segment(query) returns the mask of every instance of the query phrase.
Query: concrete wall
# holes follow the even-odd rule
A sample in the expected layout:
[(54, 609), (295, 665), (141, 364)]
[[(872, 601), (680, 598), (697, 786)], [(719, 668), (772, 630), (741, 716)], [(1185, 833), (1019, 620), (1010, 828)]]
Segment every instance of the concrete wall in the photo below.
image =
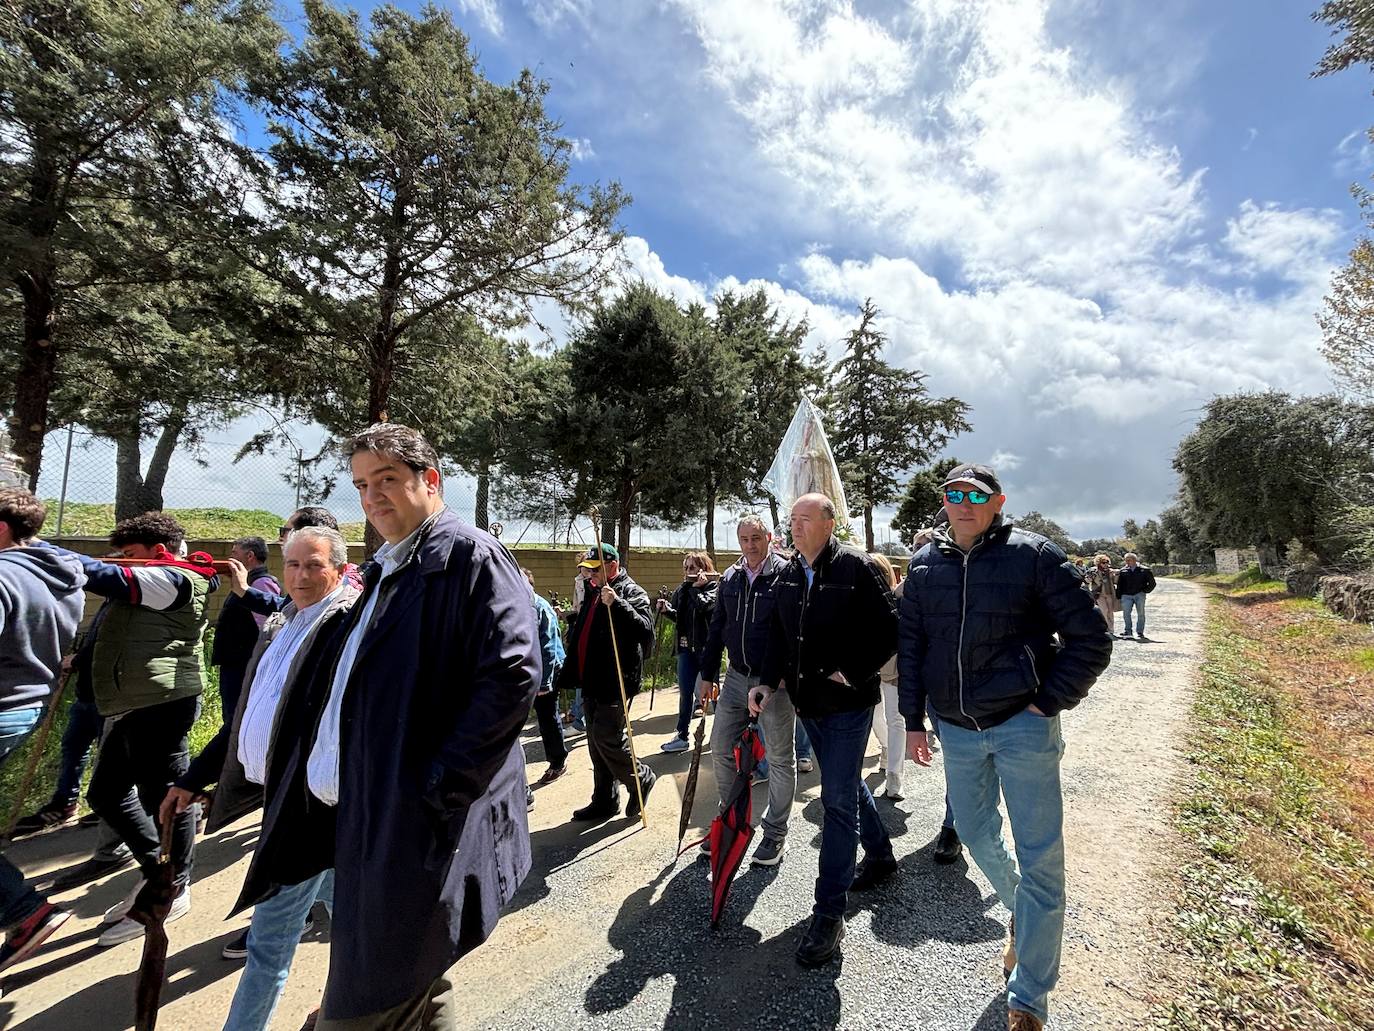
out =
[[(521, 547), (513, 552), (520, 565), (529, 569), (534, 576), (536, 588), (545, 597), (556, 591), (565, 602), (570, 596), (577, 563), (585, 550), (579, 548)], [(635, 551), (629, 556), (627, 568), (633, 578), (653, 597), (663, 584), (672, 588), (682, 581), (682, 559), (685, 552), (667, 551)], [(51, 538), (53, 543), (87, 555), (104, 556), (110, 551), (107, 538)], [(188, 540), (188, 551), (204, 551), (218, 559), (228, 558), (232, 540)], [(268, 569), (280, 578), (282, 568), (281, 550), (275, 542), (269, 542)], [(213, 624), (228, 592), (224, 587), (210, 596), (210, 619)], [(739, 552), (718, 551), (717, 568), (722, 570), (739, 559)], [(363, 558), (363, 548), (361, 544), (349, 546), (349, 559), (360, 564)], [(87, 616), (97, 609), (100, 599), (88, 596)]]

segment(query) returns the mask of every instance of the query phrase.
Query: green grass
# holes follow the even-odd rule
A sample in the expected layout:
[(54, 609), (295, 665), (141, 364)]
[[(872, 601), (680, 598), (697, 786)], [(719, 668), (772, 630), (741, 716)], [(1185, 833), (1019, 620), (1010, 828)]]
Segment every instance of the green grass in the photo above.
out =
[[(6, 821), (4, 828), (16, 810), (21, 816), (33, 811), (48, 801), (55, 786), (60, 754), (60, 743), (75, 692), (74, 679), (64, 691), (36, 773), (26, 797), (20, 801), (18, 795), (29, 760), (37, 743), (38, 731), (34, 732), (21, 748), (8, 756), (0, 770), (0, 818)], [(211, 627), (207, 630), (204, 650), (207, 686), (202, 696), (201, 713), (190, 733), (190, 752), (194, 756), (211, 740), (221, 725), (218, 669), (208, 663), (214, 631)], [(87, 764), (83, 779), (81, 809), (86, 812), (84, 793), (94, 764), (93, 760)]]
[[(232, 539), (245, 536), (260, 536), (275, 543), (283, 516), (264, 511), (217, 508), (190, 508), (186, 509), (168, 509), (167, 513), (182, 523), (189, 539)], [(62, 536), (107, 537), (115, 524), (114, 505), (67, 502), (63, 515)], [(57, 507), (57, 501), (49, 498), (46, 502), (49, 512), (45, 530), (55, 535)]]
[[(1341, 629), (1341, 622), (1295, 599), (1275, 602), (1289, 622), (1276, 635), (1263, 632), (1271, 623), (1244, 624), (1235, 608), (1214, 599), (1207, 627), (1206, 655), (1194, 709), (1192, 751), (1195, 779), (1176, 816), (1181, 830), (1197, 847), (1197, 857), (1184, 868), (1178, 916), (1179, 944), (1198, 967), (1182, 996), (1157, 1015), (1163, 1027), (1193, 1029), (1263, 1028), (1342, 1031), (1367, 1028), (1374, 1009), (1374, 855), (1354, 829), (1349, 804), (1351, 769), (1329, 758), (1339, 746), (1327, 734), (1319, 703), (1290, 692), (1293, 652), (1308, 635)], [(1265, 580), (1243, 574), (1232, 579), (1234, 595), (1265, 587)], [(1374, 649), (1364, 649), (1354, 660), (1374, 662)]]

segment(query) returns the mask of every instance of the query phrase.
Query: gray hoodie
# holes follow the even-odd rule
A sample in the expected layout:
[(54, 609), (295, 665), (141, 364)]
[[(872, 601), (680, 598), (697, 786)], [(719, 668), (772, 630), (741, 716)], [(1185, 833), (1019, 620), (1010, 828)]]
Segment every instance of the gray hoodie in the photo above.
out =
[(83, 613), (85, 575), (76, 556), (48, 549), (21, 546), (0, 550), (0, 711), (9, 711), (40, 705), (49, 696), (60, 674), (61, 659), (73, 641)]

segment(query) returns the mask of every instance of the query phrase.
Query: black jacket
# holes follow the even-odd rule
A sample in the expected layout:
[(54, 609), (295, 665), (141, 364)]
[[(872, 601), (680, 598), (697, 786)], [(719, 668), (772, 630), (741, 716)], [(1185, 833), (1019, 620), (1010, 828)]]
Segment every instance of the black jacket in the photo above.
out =
[(709, 679), (708, 673), (719, 674), (722, 652), (728, 654), (730, 666), (746, 677), (760, 676), (768, 648), (778, 577), (788, 564), (787, 560), (770, 550), (758, 575), (751, 583), (742, 558), (723, 574), (702, 665), (703, 677)]
[[(809, 588), (801, 556), (794, 557), (779, 574), (775, 587), (776, 598), (761, 683), (774, 687), (784, 685), (800, 715), (812, 718), (871, 707), (881, 699), (879, 670), (895, 653), (897, 642), (897, 616), (893, 595), (876, 563), (860, 549), (840, 543), (832, 537), (814, 564), (814, 578)], [(836, 670), (847, 679), (847, 686), (829, 678)]]
[[(231, 593), (224, 603), (216, 623), (211, 655), (211, 665), (242, 668), (246, 666), (256, 646), (260, 631), (260, 626), (253, 613), (238, 595)], [(259, 566), (247, 572), (247, 582), (251, 588), (265, 580), (270, 582), (274, 590), (269, 593), (280, 594), (277, 583), (265, 566)]]
[[(588, 584), (580, 607), (567, 636), (566, 645), (567, 657), (559, 671), (555, 686), (558, 691), (581, 688), (585, 696), (599, 702), (619, 704), (620, 694), (615, 668), (615, 658), (605, 606), (599, 603), (600, 588), (593, 588)], [(637, 693), (641, 687), (643, 664), (653, 640), (652, 606), (648, 594), (622, 569), (609, 584), (618, 597), (612, 608), (616, 640), (627, 699)], [(582, 669), (579, 643), (587, 620), (592, 620), (585, 656), (586, 669)]]
[(706, 647), (713, 613), (717, 604), (719, 580), (710, 580), (705, 587), (699, 588), (690, 582), (683, 582), (674, 592), (664, 615), (677, 624), (675, 654), (686, 652), (699, 655)]
[(1124, 565), (1117, 573), (1117, 597), (1152, 592), (1156, 585), (1155, 578), (1152, 572), (1148, 567), (1138, 564), (1133, 569)]
[(985, 729), (1005, 721), (1033, 703), (1049, 717), (1078, 704), (1110, 661), (1113, 641), (1097, 609), (1065, 553), (1043, 536), (1014, 528), (999, 519), (965, 554), (943, 529), (913, 557), (902, 590), (899, 657), (900, 709), (910, 730), (922, 730), (927, 699), (939, 718), (969, 729)]

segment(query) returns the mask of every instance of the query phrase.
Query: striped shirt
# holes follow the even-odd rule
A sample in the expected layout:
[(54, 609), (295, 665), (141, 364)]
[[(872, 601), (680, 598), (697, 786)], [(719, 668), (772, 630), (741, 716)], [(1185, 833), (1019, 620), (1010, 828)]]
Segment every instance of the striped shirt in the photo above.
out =
[(344, 588), (342, 584), (319, 601), (296, 613), (276, 634), (260, 658), (248, 695), (238, 741), (238, 758), (250, 782), (264, 784), (266, 779), (268, 751), (277, 710), (291, 665), (301, 645), (315, 624)]

